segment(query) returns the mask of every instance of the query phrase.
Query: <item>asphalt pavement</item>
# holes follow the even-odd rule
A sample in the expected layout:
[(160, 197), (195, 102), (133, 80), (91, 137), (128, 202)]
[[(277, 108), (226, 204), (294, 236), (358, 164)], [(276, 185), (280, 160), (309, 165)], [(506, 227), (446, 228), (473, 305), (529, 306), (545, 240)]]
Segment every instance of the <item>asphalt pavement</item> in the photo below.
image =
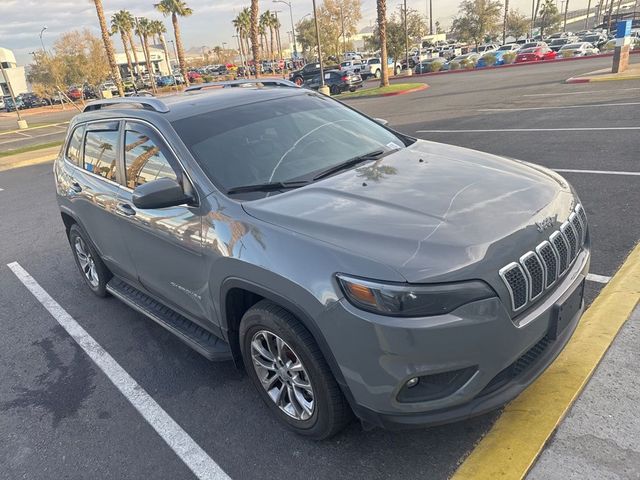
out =
[[(263, 405), (248, 378), (229, 363), (209, 363), (156, 324), (114, 299), (96, 299), (84, 286), (74, 264), (55, 201), (50, 163), (0, 172), (0, 415), (0, 466), (0, 479), (30, 478), (142, 478), (191, 479), (194, 475), (5, 265), (17, 261), (183, 429), (232, 479), (272, 478), (343, 479), (447, 478), (498, 416), (498, 412), (448, 426), (408, 432), (362, 431), (357, 422), (332, 440), (318, 443), (307, 441), (281, 428)], [(427, 91), (402, 96), (367, 100), (351, 100), (349, 104), (373, 116), (387, 118), (395, 129), (421, 138), (473, 148), (542, 164), (552, 168), (640, 173), (637, 154), (640, 149), (640, 82), (620, 82), (616, 84), (563, 85), (564, 78), (602, 67), (609, 59), (589, 60), (411, 79), (431, 84)], [(639, 196), (640, 176), (604, 173), (564, 172), (579, 193), (590, 220), (593, 247), (592, 273), (610, 277), (640, 235), (640, 219), (636, 213)], [(587, 296), (593, 300), (603, 283), (589, 281)]]

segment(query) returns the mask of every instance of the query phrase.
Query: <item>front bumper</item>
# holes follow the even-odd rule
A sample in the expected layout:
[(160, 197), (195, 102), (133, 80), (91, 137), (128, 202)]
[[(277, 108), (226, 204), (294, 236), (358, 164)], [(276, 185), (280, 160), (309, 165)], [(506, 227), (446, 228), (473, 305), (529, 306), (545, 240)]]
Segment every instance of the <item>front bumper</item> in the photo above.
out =
[[(391, 318), (360, 311), (343, 299), (325, 314), (318, 324), (329, 345), (344, 378), (344, 388), (356, 415), (368, 423), (387, 428), (401, 428), (449, 423), (481, 414), (498, 408), (518, 395), (546, 369), (568, 342), (582, 315), (584, 303), (556, 338), (549, 337), (554, 322), (556, 306), (563, 303), (568, 295), (583, 284), (589, 269), (590, 253), (586, 247), (577, 257), (572, 267), (555, 289), (546, 297), (515, 318), (511, 319), (498, 297), (466, 304), (448, 315), (420, 318)], [(444, 397), (422, 402), (400, 402), (396, 397), (409, 378), (472, 368), (476, 371), (458, 389)], [(505, 372), (524, 358), (529, 359), (525, 369), (517, 369), (518, 374), (505, 376)], [(531, 361), (531, 352), (536, 354)]]

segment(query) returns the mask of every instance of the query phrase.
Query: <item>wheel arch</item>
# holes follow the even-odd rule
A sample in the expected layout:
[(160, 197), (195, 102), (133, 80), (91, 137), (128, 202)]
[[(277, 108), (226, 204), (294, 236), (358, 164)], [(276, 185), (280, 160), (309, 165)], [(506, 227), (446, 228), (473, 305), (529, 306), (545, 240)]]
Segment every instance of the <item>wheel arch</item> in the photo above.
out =
[(240, 321), (245, 312), (259, 301), (263, 299), (269, 300), (287, 310), (298, 319), (310, 333), (319, 348), (335, 379), (352, 408), (355, 403), (345, 379), (333, 354), (320, 330), (310, 314), (303, 309), (300, 305), (274, 290), (246, 279), (235, 277), (229, 277), (223, 283), (220, 290), (221, 327), (229, 343), (237, 366), (242, 365), (242, 360), (239, 343), (239, 328)]

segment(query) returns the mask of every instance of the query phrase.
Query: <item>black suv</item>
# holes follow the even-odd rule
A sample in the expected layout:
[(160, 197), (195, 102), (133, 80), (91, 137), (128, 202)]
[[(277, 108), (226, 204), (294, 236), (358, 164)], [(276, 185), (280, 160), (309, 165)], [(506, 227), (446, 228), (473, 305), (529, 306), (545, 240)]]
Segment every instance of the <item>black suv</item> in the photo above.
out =
[[(292, 72), (289, 79), (297, 85), (301, 86), (308, 80), (312, 79), (316, 75), (320, 74), (320, 63), (308, 63), (298, 70)], [(335, 65), (325, 65), (324, 68), (325, 71), (337, 68), (339, 68)]]

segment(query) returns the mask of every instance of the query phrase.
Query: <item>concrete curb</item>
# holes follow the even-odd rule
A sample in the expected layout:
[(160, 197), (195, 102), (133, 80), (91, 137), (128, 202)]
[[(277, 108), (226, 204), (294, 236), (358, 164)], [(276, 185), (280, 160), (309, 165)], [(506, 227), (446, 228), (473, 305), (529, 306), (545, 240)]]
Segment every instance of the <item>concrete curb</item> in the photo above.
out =
[[(61, 146), (56, 146), (43, 149), (2, 158), (0, 158), (0, 172), (22, 167), (40, 164), (50, 162), (54, 160), (61, 148)], [(29, 157), (29, 153), (36, 156)]]
[[(385, 97), (389, 97), (407, 94), (425, 90), (431, 87), (427, 84), (420, 84), (420, 86), (406, 90), (396, 92), (392, 92), (372, 95), (365, 95), (361, 96), (349, 97), (343, 98), (345, 100), (367, 99)], [(337, 96), (336, 99), (340, 100), (340, 96)]]
[(616, 77), (612, 78), (609, 76), (603, 76), (602, 78), (585, 76), (587, 77), (571, 77), (564, 82), (568, 84), (585, 83), (589, 83), (608, 82), (613, 81), (636, 80), (640, 80), (640, 74), (636, 74), (638, 75), (633, 75)]
[(452, 480), (468, 480), (521, 479), (525, 477), (557, 427), (581, 393), (618, 333), (640, 301), (640, 244), (637, 244), (615, 275), (583, 315), (570, 341), (556, 359), (539, 378), (507, 406), (496, 422), (452, 476)]

